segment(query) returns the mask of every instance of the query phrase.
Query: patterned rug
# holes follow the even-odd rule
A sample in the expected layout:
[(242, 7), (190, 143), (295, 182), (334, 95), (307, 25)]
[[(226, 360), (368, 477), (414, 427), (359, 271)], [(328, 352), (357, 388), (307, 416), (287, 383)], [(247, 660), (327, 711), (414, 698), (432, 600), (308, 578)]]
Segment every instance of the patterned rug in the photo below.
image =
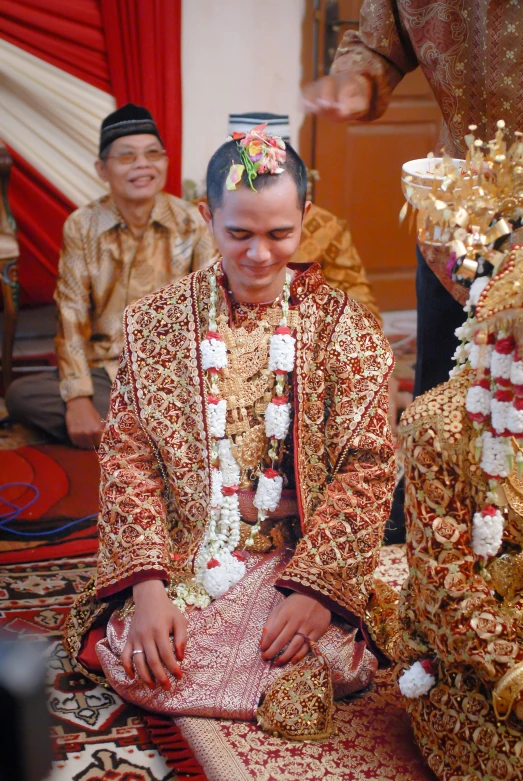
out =
[(85, 557), (57, 562), (44, 562), (27, 565), (19, 564), (0, 567), (0, 629), (5, 637), (20, 637), (27, 641), (46, 643), (49, 662), (49, 706), (52, 722), (51, 736), (55, 760), (52, 773), (46, 781), (172, 781), (177, 778), (168, 767), (150, 738), (139, 710), (127, 705), (114, 693), (89, 681), (76, 670), (63, 648), (60, 639), (65, 619), (74, 599), (91, 575), (95, 564), (95, 558)]
[[(253, 725), (203, 719), (178, 719), (179, 728), (167, 720), (150, 720), (148, 732), (141, 711), (124, 703), (116, 694), (91, 682), (78, 672), (62, 648), (60, 637), (67, 612), (93, 571), (95, 557), (80, 558), (28, 564), (0, 566), (0, 630), (7, 636), (21, 636), (27, 641), (47, 642), (49, 658), (49, 703), (52, 719), (52, 738), (55, 761), (49, 781), (201, 781), (342, 781), (428, 781), (434, 777), (423, 766), (406, 717), (399, 704), (397, 692), (390, 672), (381, 672), (370, 690), (337, 706), (336, 718), (339, 734), (325, 743), (291, 744), (261, 733)], [(383, 547), (380, 575), (398, 589), (407, 572), (402, 546)], [(168, 764), (177, 766), (181, 771), (176, 775)], [(176, 761), (168, 760), (175, 747)]]

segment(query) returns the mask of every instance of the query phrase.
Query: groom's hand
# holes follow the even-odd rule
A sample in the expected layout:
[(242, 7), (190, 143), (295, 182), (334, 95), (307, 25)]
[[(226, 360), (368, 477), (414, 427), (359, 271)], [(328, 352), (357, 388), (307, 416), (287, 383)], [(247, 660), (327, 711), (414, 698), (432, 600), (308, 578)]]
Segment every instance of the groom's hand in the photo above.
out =
[(304, 657), (310, 648), (309, 640), (314, 642), (319, 640), (328, 629), (331, 619), (331, 611), (326, 608), (314, 598), (294, 592), (273, 609), (263, 631), (260, 645), (262, 652), (262, 658), (266, 660), (276, 659), (275, 665), (282, 665), (290, 661), (296, 663)]
[[(134, 678), (134, 671), (151, 689), (155, 687), (154, 679), (167, 690), (171, 687), (166, 673), (166, 669), (177, 678), (181, 678), (181, 672), (178, 662), (183, 659), (187, 635), (187, 620), (181, 611), (170, 601), (162, 581), (154, 579), (137, 584), (133, 588), (133, 595), (135, 603), (135, 611), (131, 623), (128, 639), (121, 656), (123, 666), (130, 678)], [(171, 635), (174, 635), (175, 656)]]

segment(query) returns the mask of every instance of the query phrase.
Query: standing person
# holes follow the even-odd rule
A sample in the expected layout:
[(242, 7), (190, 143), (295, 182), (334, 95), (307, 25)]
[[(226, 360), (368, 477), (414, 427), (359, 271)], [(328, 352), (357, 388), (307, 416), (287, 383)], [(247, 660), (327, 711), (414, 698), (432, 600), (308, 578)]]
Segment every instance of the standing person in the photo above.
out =
[[(263, 723), (286, 735), (320, 737), (330, 717), (332, 694), (325, 672), (317, 679), (318, 659), (308, 654), (320, 637), (338, 674), (337, 695), (366, 687), (376, 668), (366, 614), (375, 592), (374, 574), (394, 480), (394, 455), (387, 413), (387, 379), (393, 367), (392, 353), (373, 316), (343, 292), (328, 286), (318, 264), (292, 264), (306, 210), (306, 167), (292, 148), (260, 127), (218, 149), (207, 167), (207, 203), (200, 208), (222, 254), (221, 261), (127, 307), (125, 318), (126, 345), (112, 393), (111, 409), (100, 450), (101, 476), (100, 547), (97, 576), (71, 611), (66, 637), (67, 650), (87, 668), (97, 654), (110, 684), (125, 698), (158, 712), (254, 719), (259, 698), (274, 684), (273, 699), (264, 700)], [(302, 707), (312, 718), (296, 720), (294, 703), (300, 700), (300, 679), (315, 681)], [(279, 668), (290, 663), (289, 678), (282, 684)], [(126, 611), (110, 613), (132, 593)]]
[[(388, 105), (393, 91), (405, 74), (420, 65), (442, 110), (444, 122), (441, 143), (452, 157), (464, 157), (466, 153), (464, 137), (470, 124), (478, 125), (477, 136), (486, 140), (494, 137), (497, 121), (502, 118), (516, 131), (523, 107), (523, 92), (521, 88), (523, 61), (523, 19), (520, 2), (500, 0), (463, 0), (457, 3), (452, 0), (364, 0), (361, 9), (359, 32), (346, 31), (336, 54), (331, 74), (305, 87), (304, 96), (307, 109), (339, 121), (355, 120), (372, 121), (382, 116)], [(419, 395), (447, 379), (457, 341), (453, 332), (464, 320), (462, 309), (433, 274), (418, 247), (418, 266), (416, 282), (418, 325), (415, 395)]]
[(213, 262), (218, 257), (213, 241), (195, 206), (162, 191), (167, 177), (168, 159), (157, 127), (150, 113), (143, 107), (127, 104), (104, 119), (101, 127), (99, 157), (95, 163), (96, 172), (109, 188), (108, 194), (78, 209), (66, 220), (55, 295), (58, 311), (58, 331), (55, 343), (59, 370), (17, 380), (7, 389), (6, 404), (10, 417), (22, 423), (39, 428), (55, 439), (86, 449), (99, 446), (103, 422), (108, 410), (111, 384), (116, 375), (118, 358), (123, 345), (122, 318), (125, 307), (138, 298)]

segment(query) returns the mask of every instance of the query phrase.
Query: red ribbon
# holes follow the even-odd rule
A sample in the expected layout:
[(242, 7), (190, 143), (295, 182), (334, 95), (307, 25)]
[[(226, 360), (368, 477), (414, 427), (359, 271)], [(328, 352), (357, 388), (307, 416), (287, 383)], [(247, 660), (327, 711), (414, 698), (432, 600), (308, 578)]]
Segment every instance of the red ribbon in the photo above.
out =
[(490, 390), (490, 382), (487, 378), (482, 378), (482, 379), (472, 384), (474, 385), (474, 386), (483, 388), (487, 390)]
[(419, 662), (426, 673), (430, 675), (434, 675), (435, 669), (435, 665), (433, 660), (431, 659), (424, 659)]
[(513, 397), (512, 391), (508, 390), (497, 390), (494, 395), (494, 397), (497, 401), (504, 402), (508, 402), (512, 401)]

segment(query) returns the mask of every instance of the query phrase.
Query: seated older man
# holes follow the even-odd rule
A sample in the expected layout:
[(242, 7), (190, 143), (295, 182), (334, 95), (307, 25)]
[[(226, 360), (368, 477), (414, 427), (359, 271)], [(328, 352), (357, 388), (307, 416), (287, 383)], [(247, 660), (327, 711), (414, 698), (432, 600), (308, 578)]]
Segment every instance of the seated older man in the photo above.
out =
[(191, 271), (206, 267), (218, 258), (214, 243), (196, 207), (162, 191), (166, 180), (168, 160), (158, 129), (151, 115), (145, 108), (128, 104), (107, 117), (102, 123), (99, 158), (95, 164), (98, 175), (108, 186), (110, 193), (74, 212), (65, 223), (55, 299), (58, 307), (58, 332), (56, 340), (58, 371), (20, 379), (11, 385), (5, 397), (9, 415), (17, 421), (38, 427), (54, 438), (85, 449), (99, 446), (102, 423), (108, 411), (111, 385), (116, 375), (118, 357), (123, 347), (122, 318), (125, 307), (142, 296), (179, 279)]

